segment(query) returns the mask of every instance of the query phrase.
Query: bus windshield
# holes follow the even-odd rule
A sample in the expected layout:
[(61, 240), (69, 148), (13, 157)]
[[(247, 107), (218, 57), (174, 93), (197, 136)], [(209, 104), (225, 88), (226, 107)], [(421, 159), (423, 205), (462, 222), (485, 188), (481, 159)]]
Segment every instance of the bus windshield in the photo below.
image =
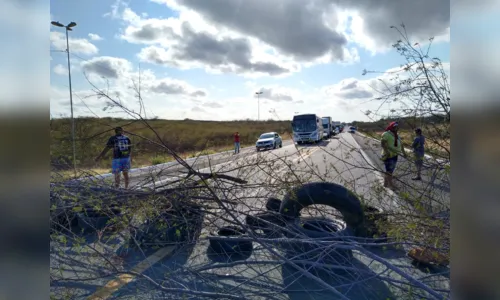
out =
[(316, 130), (317, 129), (317, 125), (315, 120), (309, 119), (298, 119), (300, 120), (295, 120), (293, 123), (293, 131), (296, 132), (312, 132)]

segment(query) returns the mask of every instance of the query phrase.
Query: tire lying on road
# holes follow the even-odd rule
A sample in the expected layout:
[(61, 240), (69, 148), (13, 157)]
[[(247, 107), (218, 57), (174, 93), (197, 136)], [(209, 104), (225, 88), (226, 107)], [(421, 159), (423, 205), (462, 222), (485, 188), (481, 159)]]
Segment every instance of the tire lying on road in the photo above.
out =
[(316, 204), (326, 205), (334, 208), (339, 211), (342, 215), (347, 227), (351, 230), (354, 235), (359, 236), (365, 236), (364, 221), (364, 213), (359, 199), (350, 191), (346, 188), (338, 184), (327, 182), (312, 182), (294, 188), (284, 196), (279, 212), (283, 215), (296, 218), (300, 216), (300, 211), (305, 207)]
[(282, 202), (280, 199), (272, 197), (269, 197), (266, 204), (266, 209), (269, 211), (279, 212), (280, 207)]
[(282, 236), (282, 229), (286, 227), (288, 222), (290, 219), (276, 212), (269, 211), (271, 212), (262, 213), (254, 215), (248, 215), (246, 218), (246, 224), (251, 230), (256, 231), (261, 230), (266, 237), (271, 237), (273, 238)]
[[(352, 250), (339, 247), (333, 247), (335, 243), (342, 243), (345, 238), (352, 237), (352, 231), (347, 227), (346, 223), (340, 220), (333, 220), (325, 218), (311, 217), (301, 217), (287, 224), (287, 230), (284, 231), (285, 236), (289, 238), (294, 239), (293, 242), (287, 242), (286, 248), (289, 255), (296, 257), (297, 260), (308, 260), (321, 258), (322, 262), (328, 264), (338, 264), (343, 262), (350, 261), (353, 257)], [(329, 251), (325, 252), (325, 247), (328, 247)]]
[(215, 254), (228, 257), (232, 257), (237, 256), (241, 258), (237, 260), (243, 260), (251, 256), (253, 249), (253, 245), (251, 241), (242, 241), (237, 238), (247, 237), (246, 231), (241, 228), (233, 226), (224, 226), (219, 229), (216, 233), (212, 232), (210, 236), (208, 237), (209, 241), (209, 247), (213, 252)]

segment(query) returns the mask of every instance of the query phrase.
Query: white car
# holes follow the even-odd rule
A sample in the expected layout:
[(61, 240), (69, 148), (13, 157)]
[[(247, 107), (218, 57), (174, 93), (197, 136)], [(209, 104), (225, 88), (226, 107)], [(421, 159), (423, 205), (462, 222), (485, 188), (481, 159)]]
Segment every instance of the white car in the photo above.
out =
[(274, 132), (268, 132), (270, 133), (265, 133), (261, 135), (258, 139), (256, 143), (256, 150), (258, 151), (262, 149), (276, 149), (277, 147), (281, 148), (282, 146), (282, 139), (278, 133)]

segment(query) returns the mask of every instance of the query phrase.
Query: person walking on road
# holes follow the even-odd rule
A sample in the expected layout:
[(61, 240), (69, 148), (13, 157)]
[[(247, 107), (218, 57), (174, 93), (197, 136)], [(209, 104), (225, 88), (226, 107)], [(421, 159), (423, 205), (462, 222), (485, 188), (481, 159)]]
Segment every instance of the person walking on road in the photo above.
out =
[(120, 181), (121, 173), (123, 173), (125, 185), (125, 189), (128, 189), (129, 183), (129, 175), (128, 173), (131, 167), (131, 140), (127, 136), (123, 134), (123, 129), (120, 127), (116, 127), (114, 136), (110, 137), (105, 147), (99, 155), (95, 160), (97, 162), (111, 149), (113, 149), (112, 169), (115, 179), (115, 187), (118, 188), (120, 187)]
[(235, 146), (234, 154), (240, 153), (240, 139), (239, 132), (236, 132), (234, 135), (234, 148)]
[(381, 144), (383, 149), (381, 158), (385, 165), (384, 186), (389, 188), (394, 189), (395, 187), (393, 183), (393, 174), (396, 167), (399, 155), (401, 154), (406, 158), (406, 154), (400, 138), (398, 135), (399, 126), (397, 122), (391, 122), (384, 132), (381, 137)]
[(412, 178), (412, 180), (422, 180), (421, 176), (421, 172), (423, 164), (423, 161), (425, 153), (425, 138), (422, 133), (422, 131), (420, 128), (416, 128), (415, 131), (416, 136), (412, 144), (413, 153), (414, 153), (415, 164), (417, 171), (417, 176)]

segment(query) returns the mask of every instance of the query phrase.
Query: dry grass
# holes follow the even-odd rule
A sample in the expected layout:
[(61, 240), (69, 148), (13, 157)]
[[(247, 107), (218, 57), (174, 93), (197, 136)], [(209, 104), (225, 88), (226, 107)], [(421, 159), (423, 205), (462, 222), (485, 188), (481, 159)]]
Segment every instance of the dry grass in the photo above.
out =
[[(233, 135), (237, 130), (240, 134), (241, 147), (253, 145), (261, 133), (273, 131), (279, 132), (284, 140), (289, 139), (291, 130), (290, 121), (231, 121), (225, 122), (186, 120), (148, 120), (149, 125), (157, 132), (158, 136), (149, 128), (140, 122), (132, 120), (105, 118), (78, 118), (75, 122), (76, 148), (77, 166), (83, 169), (97, 171), (109, 168), (110, 152), (97, 165), (93, 159), (101, 152), (108, 138), (114, 134), (113, 127), (122, 126), (132, 141), (134, 147), (133, 154), (133, 163), (134, 167), (148, 166), (172, 161), (172, 157), (161, 147), (151, 142), (159, 142), (158, 137), (183, 158), (205, 155), (233, 149)], [(61, 172), (71, 168), (72, 149), (71, 138), (71, 125), (69, 119), (52, 119), (50, 125), (51, 143), (50, 147), (51, 153), (51, 166)]]
[[(409, 118), (405, 119), (399, 120), (400, 127), (399, 134), (406, 147), (410, 147), (415, 137), (414, 129), (418, 127), (422, 129), (423, 133), (426, 138), (426, 153), (440, 157), (449, 157), (450, 149), (451, 124), (449, 123), (440, 122), (431, 118), (422, 120), (413, 120)], [(376, 139), (380, 139), (380, 137), (391, 120), (380, 120), (375, 122), (353, 122), (358, 126), (358, 130), (363, 133)]]

